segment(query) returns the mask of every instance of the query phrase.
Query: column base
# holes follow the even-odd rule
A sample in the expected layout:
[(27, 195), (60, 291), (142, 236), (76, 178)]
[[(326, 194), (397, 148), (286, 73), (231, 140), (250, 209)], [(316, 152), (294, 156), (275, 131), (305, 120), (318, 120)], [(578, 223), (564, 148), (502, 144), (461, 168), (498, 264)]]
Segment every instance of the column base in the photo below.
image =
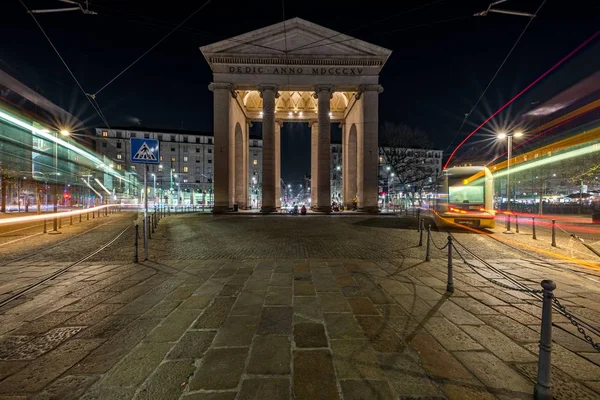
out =
[(277, 212), (277, 208), (273, 206), (262, 206), (260, 210), (261, 213), (265, 214)]
[(378, 206), (366, 206), (364, 207), (359, 209), (359, 211), (372, 214), (376, 214), (380, 212)]
[(221, 214), (230, 212), (230, 208), (227, 206), (213, 206), (212, 211), (213, 214)]
[(315, 212), (327, 213), (331, 213), (332, 211), (332, 207), (329, 205), (325, 205), (327, 206), (316, 206), (314, 209)]

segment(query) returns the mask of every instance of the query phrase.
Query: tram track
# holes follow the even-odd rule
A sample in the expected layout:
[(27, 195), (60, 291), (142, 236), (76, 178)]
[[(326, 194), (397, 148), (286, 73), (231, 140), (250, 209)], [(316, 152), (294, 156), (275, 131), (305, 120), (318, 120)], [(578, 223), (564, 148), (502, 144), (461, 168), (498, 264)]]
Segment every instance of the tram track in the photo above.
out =
[[(0, 301), (0, 308), (18, 299), (22, 296), (32, 291), (45, 283), (54, 279), (64, 274), (74, 267), (87, 261), (112, 245), (116, 242), (128, 231), (132, 228), (132, 224), (128, 222), (126, 227), (118, 232), (115, 236), (112, 236), (110, 240), (88, 252), (83, 256), (75, 261), (64, 267), (45, 276), (43, 276), (38, 280), (18, 290), (11, 294), (6, 298)], [(67, 239), (48, 247), (44, 248), (41, 252), (45, 252), (56, 248), (72, 241), (77, 238), (96, 230), (113, 222), (109, 221), (75, 235)], [(25, 260), (34, 256), (39, 256), (39, 252), (34, 255), (30, 254), (13, 260), (0, 266), (4, 267), (19, 261)]]

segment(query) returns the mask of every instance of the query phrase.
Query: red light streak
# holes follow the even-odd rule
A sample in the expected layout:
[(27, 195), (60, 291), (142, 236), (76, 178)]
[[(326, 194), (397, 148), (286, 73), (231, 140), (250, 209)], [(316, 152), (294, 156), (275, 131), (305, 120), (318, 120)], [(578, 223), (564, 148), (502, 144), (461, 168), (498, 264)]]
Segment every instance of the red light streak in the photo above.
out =
[(574, 49), (553, 66), (537, 78), (502, 106), (484, 121), (463, 140), (452, 152), (444, 165), (443, 169), (447, 169), (447, 167), (454, 155), (462, 145), (480, 129), (498, 114), (511, 104), (523, 94), (557, 68), (594, 39), (600, 34), (600, 31), (598, 31)]

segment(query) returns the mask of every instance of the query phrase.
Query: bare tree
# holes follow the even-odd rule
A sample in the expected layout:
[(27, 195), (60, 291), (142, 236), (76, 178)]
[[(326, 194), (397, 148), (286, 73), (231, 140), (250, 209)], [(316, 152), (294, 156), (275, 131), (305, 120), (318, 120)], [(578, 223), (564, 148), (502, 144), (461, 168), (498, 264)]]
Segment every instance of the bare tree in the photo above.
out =
[(424, 159), (428, 150), (432, 148), (431, 142), (425, 133), (417, 129), (413, 129), (406, 125), (389, 122), (385, 122), (380, 130), (380, 154), (382, 158), (382, 163), (391, 169), (389, 171), (394, 173), (394, 178), (405, 190), (408, 185), (417, 186), (415, 190), (422, 190), (422, 182), (425, 182), (436, 173), (434, 165), (426, 163)]

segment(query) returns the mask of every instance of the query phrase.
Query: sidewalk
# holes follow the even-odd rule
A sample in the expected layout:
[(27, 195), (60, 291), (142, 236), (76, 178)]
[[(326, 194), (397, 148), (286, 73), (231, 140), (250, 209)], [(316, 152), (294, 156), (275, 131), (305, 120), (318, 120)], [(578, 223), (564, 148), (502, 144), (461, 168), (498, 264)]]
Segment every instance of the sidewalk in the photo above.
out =
[[(455, 293), (446, 295), (446, 263), (442, 257), (429, 262), (407, 258), (388, 262), (359, 260), (164, 260), (139, 265), (106, 262), (83, 265), (56, 280), (25, 302), (2, 311), (0, 355), (0, 393), (24, 398), (97, 399), (291, 399), (343, 399), (400, 398), (498, 399), (531, 398), (536, 371), (540, 310), (538, 302), (525, 293), (498, 288), (460, 263), (455, 264)], [(553, 357), (554, 394), (557, 399), (592, 399), (600, 397), (600, 358), (565, 319), (555, 314)], [(487, 260), (536, 289), (541, 279), (553, 279), (557, 284), (556, 296), (571, 310), (595, 325), (600, 321), (600, 287), (591, 285), (586, 277), (523, 260)], [(36, 269), (35, 265), (22, 264), (21, 269)]]

